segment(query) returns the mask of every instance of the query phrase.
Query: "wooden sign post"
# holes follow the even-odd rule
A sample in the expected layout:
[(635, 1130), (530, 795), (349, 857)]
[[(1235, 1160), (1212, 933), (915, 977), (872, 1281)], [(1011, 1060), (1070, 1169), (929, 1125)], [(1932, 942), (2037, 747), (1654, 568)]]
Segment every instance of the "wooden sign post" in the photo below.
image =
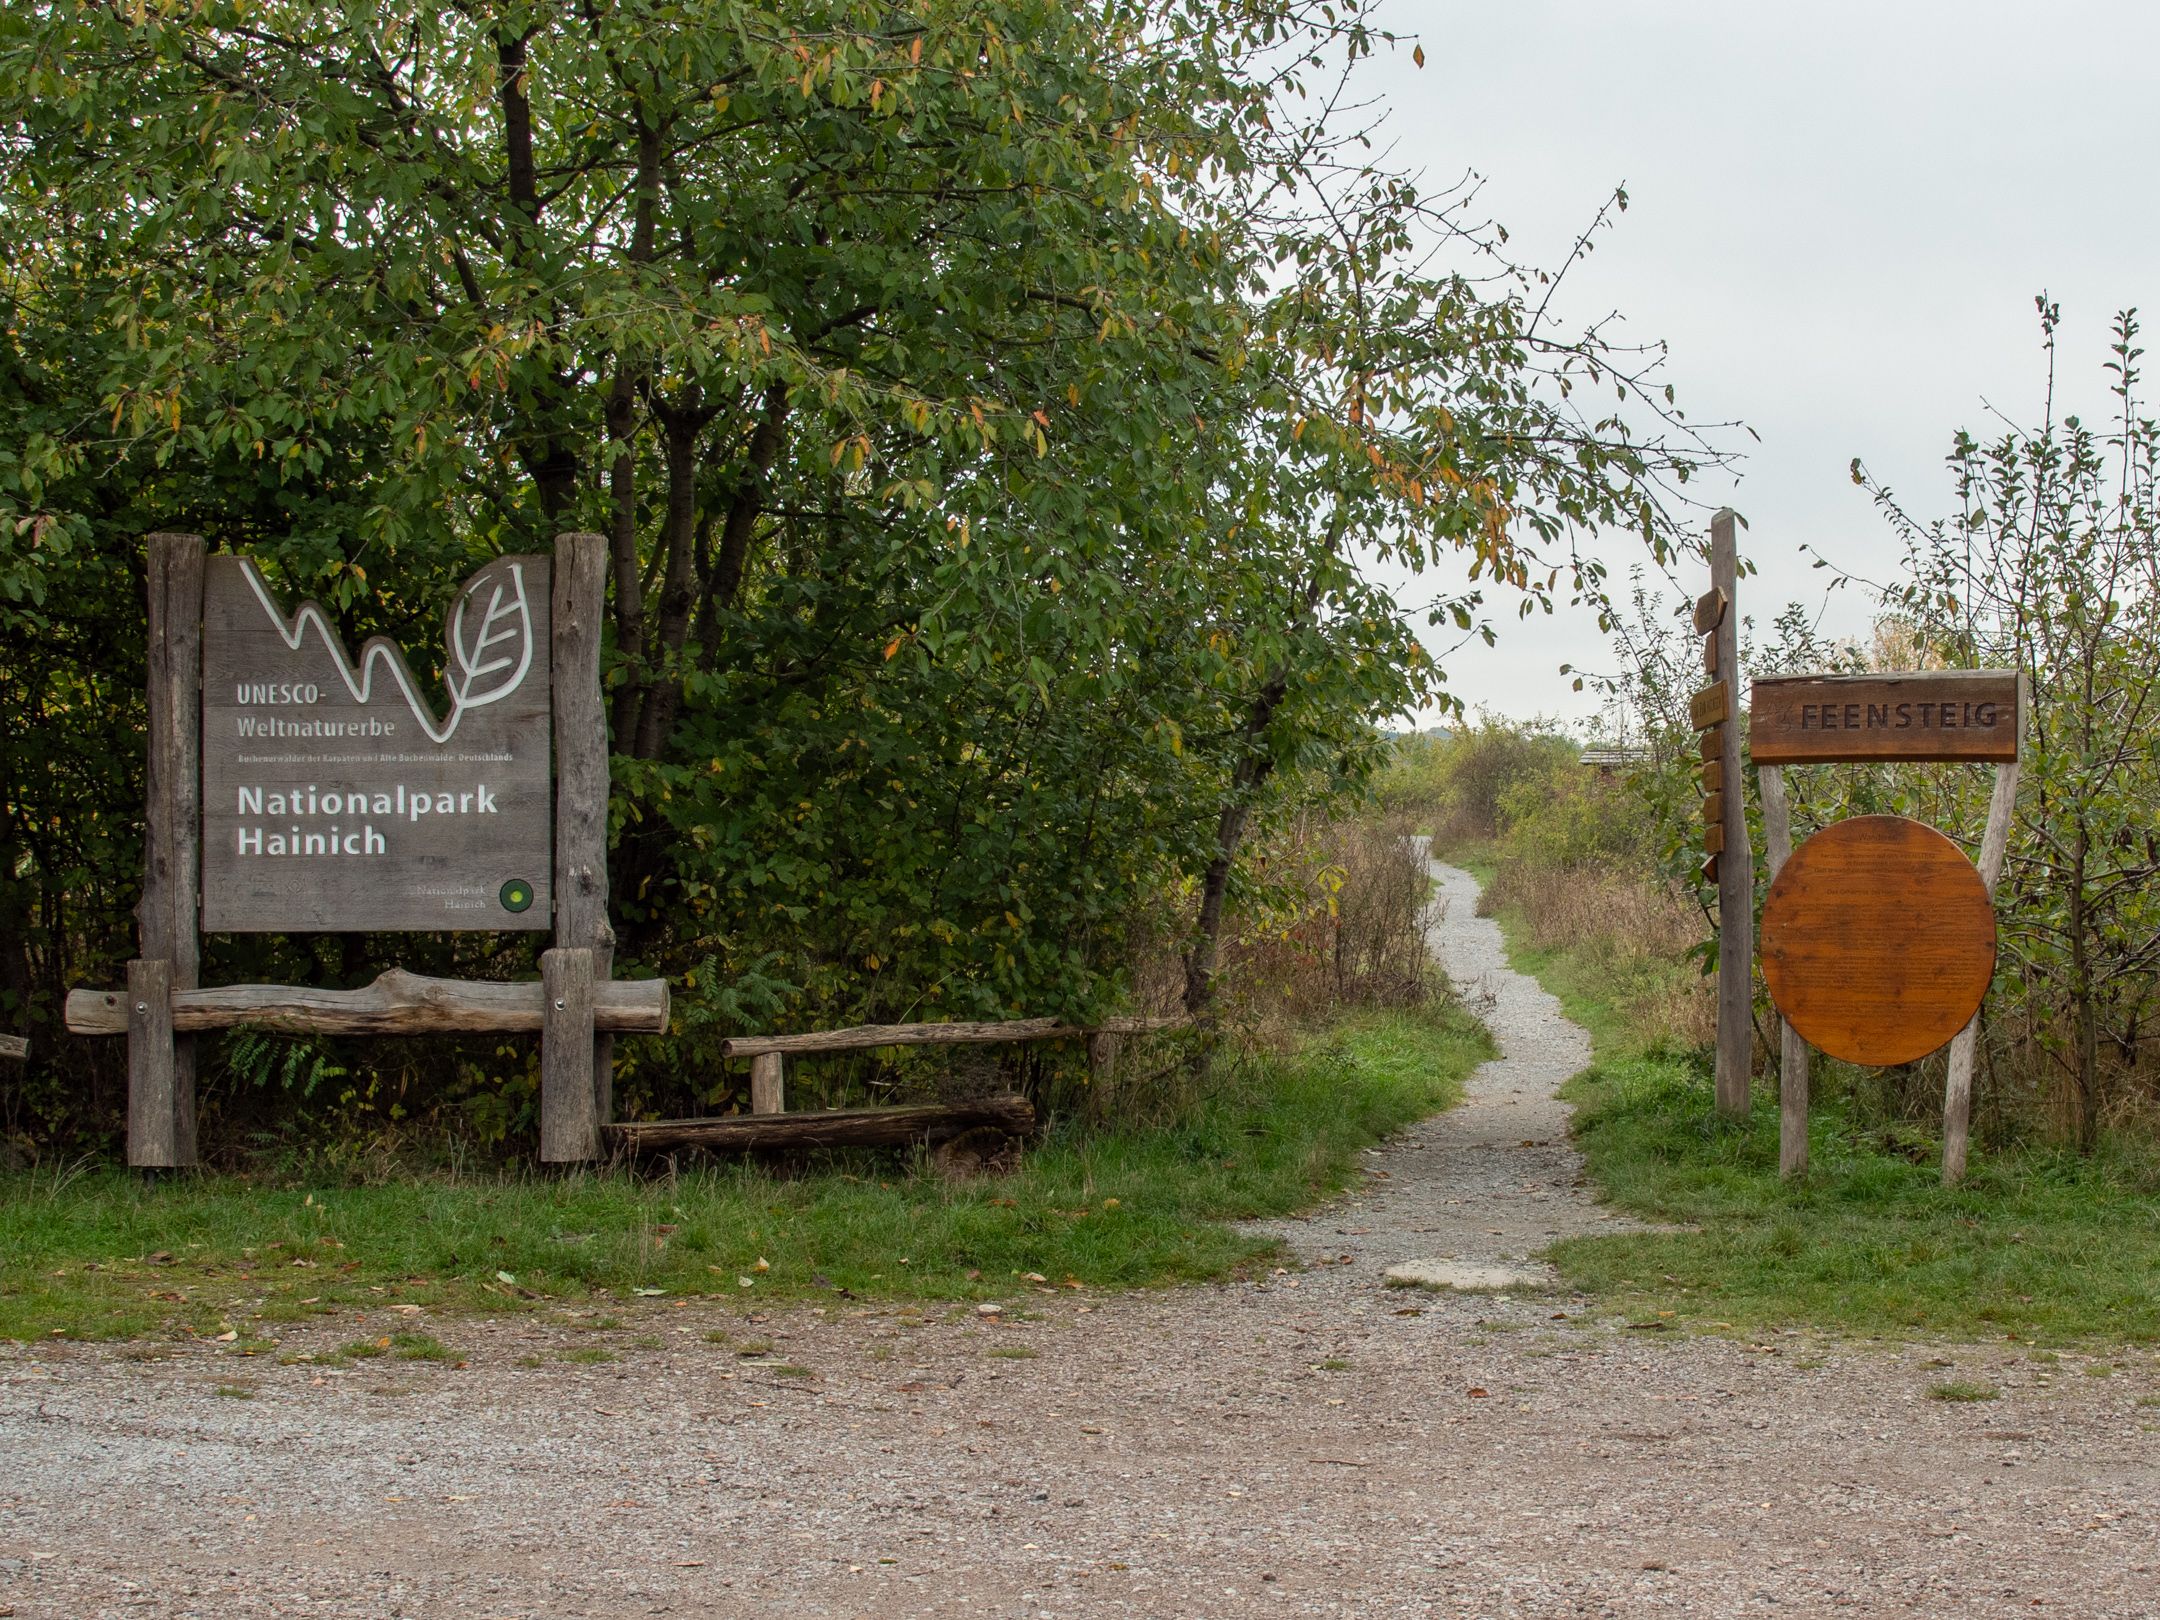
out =
[[(149, 539), (149, 765), (140, 957), (129, 964), (126, 993), (77, 989), (68, 996), (67, 1026), (78, 1033), (125, 1033), (129, 1041), (129, 1163), (152, 1169), (197, 1162), (192, 1031), (246, 1024), (299, 1033), (405, 1033), (531, 1029), (543, 1034), (541, 1159), (564, 1163), (596, 1158), (609, 1111), (612, 1032), (667, 1029), (665, 982), (613, 983), (605, 866), (609, 754), (598, 672), (606, 551), (599, 535), (563, 534), (551, 557), (499, 557), (465, 582), (446, 619), (445, 713), (424, 695), (396, 644), (377, 638), (354, 660), (316, 603), (286, 613), (245, 558), (207, 555), (198, 536), (156, 535)], [(537, 986), (424, 979), (392, 969), (366, 989), (332, 992), (280, 986), (198, 987), (199, 932), (529, 931), (554, 929)]]
[(1710, 682), (1691, 699), (1691, 722), (1701, 734), (1704, 837), (1704, 879), (1718, 886), (1719, 963), (1715, 1092), (1719, 1112), (1741, 1118), (1749, 1112), (1752, 1057), (1753, 955), (1753, 864), (1746, 820), (1740, 733), (1732, 699), (1740, 677), (1738, 649), (1736, 514), (1727, 508), (1714, 515), (1711, 528), (1711, 590), (1694, 605), (1693, 625), (1704, 638), (1704, 667)]
[[(1887, 1065), (1914, 1061), (1950, 1044), (1942, 1176), (1947, 1185), (1962, 1178), (1967, 1154), (1971, 1077), (1981, 1006), (1993, 974), (1996, 942), (1992, 903), (2015, 803), (2023, 707), (2023, 686), (2017, 674), (1999, 671), (1931, 671), (1877, 675), (1788, 677), (1755, 681), (1751, 698), (1751, 744), (1762, 786), (1772, 881), (1761, 924), (1764, 977), (1781, 1017), (1781, 1173), (1789, 1177), (1806, 1171), (1809, 1045), (1856, 1064)], [(1978, 868), (1946, 836), (1920, 823), (1893, 816), (1861, 816), (1827, 827), (1793, 852), (1783, 771), (1790, 763), (1885, 762), (1995, 762), (1998, 771)]]

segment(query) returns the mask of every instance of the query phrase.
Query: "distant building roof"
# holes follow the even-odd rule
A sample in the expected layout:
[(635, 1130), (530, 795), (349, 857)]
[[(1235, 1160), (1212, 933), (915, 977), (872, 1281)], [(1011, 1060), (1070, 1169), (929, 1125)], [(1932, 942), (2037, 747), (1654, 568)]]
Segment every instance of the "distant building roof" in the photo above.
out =
[(1581, 764), (1595, 768), (1610, 770), (1642, 763), (1651, 758), (1651, 750), (1645, 745), (1603, 745), (1586, 748), (1581, 755)]

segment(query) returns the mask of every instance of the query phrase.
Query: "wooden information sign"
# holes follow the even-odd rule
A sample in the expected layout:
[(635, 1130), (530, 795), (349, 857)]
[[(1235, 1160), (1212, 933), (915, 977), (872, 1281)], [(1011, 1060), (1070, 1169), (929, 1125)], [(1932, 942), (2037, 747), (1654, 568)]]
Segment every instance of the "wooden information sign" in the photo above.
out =
[(1850, 1062), (1878, 1066), (1909, 1063), (1942, 1048), (1973, 1020), (1991, 981), (1996, 957), (1996, 930), (1989, 888), (1964, 852), (1946, 835), (1916, 820), (1880, 815), (1853, 818), (1822, 829), (1792, 852), (1770, 888), (1761, 920), (1761, 962), (1770, 995), (1785, 1020), (1814, 1047)]
[(2011, 671), (1961, 670), (1870, 675), (1781, 677), (1756, 680), (1752, 686), (1750, 751), (1757, 764), (1904, 761), (2009, 763), (2017, 760), (2021, 724), (2018, 675)]
[[(558, 535), (553, 557), (499, 557), (465, 583), (446, 614), (445, 703), (430, 702), (396, 645), (378, 638), (354, 661), (316, 604), (285, 614), (243, 558), (209, 555), (200, 536), (148, 536), (148, 757), (139, 957), (127, 963), (126, 990), (75, 988), (67, 999), (67, 1025), (75, 1033), (125, 1035), (128, 1045), (128, 1161), (149, 1170), (196, 1163), (195, 1034), (246, 1025), (289, 1033), (396, 1034), (538, 1030), (541, 1037), (540, 1159), (551, 1164), (595, 1159), (610, 1112), (614, 1033), (666, 1031), (670, 1014), (665, 981), (614, 981), (607, 873), (608, 739), (599, 676), (608, 543), (596, 533)], [(425, 978), (393, 969), (362, 990), (270, 985), (201, 986), (199, 936), (202, 931), (553, 930), (534, 984)]]
[(552, 927), (552, 779), (550, 767), (550, 558), (520, 555), (493, 560), (465, 584), (446, 615), (445, 709), (425, 695), (396, 644), (377, 637), (352, 660), (319, 605), (309, 600), (288, 616), (244, 557), (222, 554), (206, 557), (202, 627), (202, 928), (209, 932), (544, 930)]

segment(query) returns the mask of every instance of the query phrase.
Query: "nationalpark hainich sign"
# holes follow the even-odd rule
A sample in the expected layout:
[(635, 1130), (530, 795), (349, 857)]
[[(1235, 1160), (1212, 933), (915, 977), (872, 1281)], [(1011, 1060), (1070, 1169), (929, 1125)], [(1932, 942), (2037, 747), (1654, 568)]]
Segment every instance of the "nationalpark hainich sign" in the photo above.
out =
[(1871, 675), (1764, 678), (1752, 683), (1749, 750), (1756, 765), (1871, 761), (2010, 762), (2017, 760), (2020, 725), (2018, 676), (2013, 671), (1957, 670)]
[(353, 660), (318, 604), (306, 602), (287, 615), (250, 562), (236, 555), (206, 558), (202, 646), (202, 928), (206, 931), (539, 930), (551, 927), (552, 815), (550, 673), (551, 560), (542, 556), (499, 557), (471, 577), (455, 597), (445, 625), (444, 706), (422, 691), (397, 644), (376, 637)]

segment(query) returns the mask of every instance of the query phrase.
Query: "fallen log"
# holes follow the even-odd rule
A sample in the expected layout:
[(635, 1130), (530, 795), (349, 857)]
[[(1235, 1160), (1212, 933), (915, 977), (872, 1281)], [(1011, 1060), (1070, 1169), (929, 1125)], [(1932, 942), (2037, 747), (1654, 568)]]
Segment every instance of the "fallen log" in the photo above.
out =
[(1000, 1043), (1058, 1039), (1082, 1039), (1092, 1034), (1135, 1034), (1182, 1026), (1190, 1021), (1185, 1016), (1108, 1018), (1094, 1025), (1076, 1026), (1051, 1018), (977, 1022), (963, 1021), (855, 1026), (834, 1030), (782, 1035), (736, 1037), (722, 1042), (721, 1057), (755, 1057), (759, 1055), (825, 1053), (897, 1046)]
[[(267, 985), (244, 985), (175, 990), (170, 996), (172, 1030), (180, 1033), (249, 1025), (283, 1032), (340, 1035), (405, 1035), (439, 1033), (541, 1031), (545, 1009), (542, 983), (448, 980), (391, 969), (363, 988), (346, 991)], [(596, 1030), (627, 1033), (666, 1033), (670, 998), (665, 979), (597, 981), (592, 989)], [(66, 1002), (66, 1026), (77, 1035), (119, 1035), (128, 1032), (128, 1008), (126, 991), (76, 989)]]
[(26, 1037), (6, 1035), (0, 1035), (0, 1059), (27, 1060), (29, 1043)]
[(618, 1122), (602, 1127), (606, 1134), (636, 1153), (696, 1146), (722, 1150), (834, 1147), (908, 1147), (920, 1142), (936, 1143), (982, 1127), (993, 1127), (1017, 1138), (1032, 1134), (1036, 1118), (1030, 1101), (1016, 1094), (999, 1094), (957, 1103), (643, 1122)]

